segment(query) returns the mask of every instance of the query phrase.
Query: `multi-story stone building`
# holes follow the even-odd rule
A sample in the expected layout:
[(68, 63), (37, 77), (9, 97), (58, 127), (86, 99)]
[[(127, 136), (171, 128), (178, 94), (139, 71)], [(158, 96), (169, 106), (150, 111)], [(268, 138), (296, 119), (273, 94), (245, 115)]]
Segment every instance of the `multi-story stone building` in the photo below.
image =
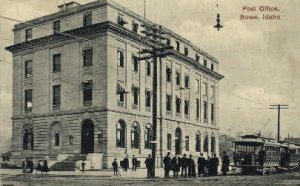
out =
[[(155, 25), (154, 23), (109, 0), (100, 0), (82, 5), (73, 2), (61, 5), (59, 12), (15, 25), (14, 30), (15, 44), (6, 48), (13, 53), (13, 136), (12, 143), (14, 161), (23, 160), (27, 155), (38, 159), (47, 155), (54, 160), (58, 155), (87, 154), (96, 154), (102, 158), (103, 168), (110, 167), (113, 160), (116, 156), (120, 161), (126, 154), (136, 156), (142, 161), (151, 151), (152, 117), (152, 84), (153, 66), (151, 61), (137, 61), (138, 52), (146, 48), (150, 48), (155, 44), (142, 33), (142, 25)], [(218, 98), (219, 80), (224, 77), (218, 73), (218, 60), (197, 47), (187, 40), (164, 27), (161, 27), (169, 41), (165, 44), (175, 47), (167, 57), (158, 60), (158, 90), (157, 149), (158, 165), (162, 157), (168, 150), (173, 154), (193, 154), (196, 158), (202, 151), (206, 156), (214, 152), (218, 153), (219, 120), (218, 113)]]

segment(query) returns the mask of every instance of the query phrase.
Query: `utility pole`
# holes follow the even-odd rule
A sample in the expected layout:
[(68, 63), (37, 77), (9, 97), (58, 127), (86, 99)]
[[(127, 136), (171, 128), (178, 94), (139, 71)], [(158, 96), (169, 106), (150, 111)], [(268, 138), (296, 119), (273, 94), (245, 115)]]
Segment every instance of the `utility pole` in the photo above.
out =
[(145, 49), (138, 53), (141, 54), (147, 54), (146, 56), (137, 58), (139, 61), (143, 60), (152, 59), (153, 68), (152, 93), (153, 98), (152, 107), (152, 157), (154, 161), (153, 164), (153, 168), (152, 177), (155, 177), (156, 155), (157, 137), (157, 104), (158, 106), (157, 99), (157, 89), (158, 85), (157, 76), (157, 64), (158, 58), (162, 58), (167, 56), (169, 54), (168, 50), (172, 50), (174, 48), (173, 47), (163, 43), (162, 40), (168, 40), (168, 39), (162, 36), (164, 34), (160, 26), (157, 29), (157, 25), (143, 25), (141, 26), (145, 28), (145, 30), (141, 32), (144, 33), (148, 39), (152, 39), (153, 43), (152, 49)]
[(277, 140), (280, 141), (280, 110), (283, 109), (289, 109), (288, 106), (290, 105), (278, 104), (276, 105), (270, 105), (270, 109), (277, 109), (278, 111), (278, 124), (277, 128), (278, 126)]

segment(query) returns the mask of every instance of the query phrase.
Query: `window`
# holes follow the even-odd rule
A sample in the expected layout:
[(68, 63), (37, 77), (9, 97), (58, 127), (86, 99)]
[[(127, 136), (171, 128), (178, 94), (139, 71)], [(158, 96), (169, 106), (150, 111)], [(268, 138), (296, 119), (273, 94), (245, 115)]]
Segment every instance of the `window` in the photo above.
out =
[(32, 89), (29, 89), (25, 90), (25, 112), (31, 112), (32, 110)]
[(196, 93), (200, 93), (200, 89), (199, 80), (195, 80), (195, 83)]
[(32, 40), (32, 28), (28, 29), (26, 29), (25, 32), (25, 41), (29, 41)]
[(204, 92), (203, 90), (204, 96), (207, 96), (208, 92), (208, 87), (207, 83), (203, 83), (204, 87)]
[(171, 82), (172, 75), (172, 71), (171, 68), (167, 67), (166, 70), (166, 76), (167, 82)]
[(211, 70), (214, 71), (214, 65), (215, 64), (211, 63)]
[(151, 62), (147, 61), (146, 64), (146, 72), (147, 76), (151, 76)]
[(189, 52), (187, 47), (185, 47), (184, 50), (184, 56), (185, 54), (187, 57)]
[(171, 107), (172, 103), (171, 105), (172, 101), (172, 96), (170, 95), (166, 95), (166, 109), (167, 111), (171, 111)]
[(203, 148), (204, 152), (208, 152), (208, 136), (209, 135), (205, 134), (204, 143), (204, 150)]
[(32, 60), (27, 60), (29, 61), (25, 61), (25, 78), (27, 78), (32, 77), (33, 73), (33, 69), (32, 71), (33, 65)]
[(189, 136), (185, 136), (185, 147), (186, 151), (189, 151)]
[(124, 56), (123, 51), (119, 50), (117, 52), (118, 64), (120, 67), (124, 67)]
[(126, 130), (126, 126), (124, 122), (123, 121), (119, 121), (117, 124), (116, 129), (116, 146), (120, 148), (125, 148), (125, 144)]
[(207, 101), (205, 101), (203, 102), (204, 116), (204, 122), (207, 122)]
[(207, 61), (208, 60), (204, 59), (204, 66), (207, 67)]
[(166, 43), (168, 47), (169, 46), (171, 45), (171, 40), (169, 38), (165, 40), (168, 42)]
[(195, 148), (196, 152), (200, 152), (201, 150), (201, 135), (199, 131), (197, 131), (196, 136), (196, 150)]
[(138, 123), (136, 122), (135, 121), (132, 125), (131, 132), (131, 148), (138, 149), (140, 148), (140, 142), (139, 144), (140, 138), (140, 128)]
[(24, 129), (25, 128), (23, 132), (23, 150), (33, 150), (34, 148), (34, 135), (33, 128), (31, 127), (26, 127), (25, 125)]
[(119, 14), (117, 19), (117, 23), (122, 26), (125, 26), (123, 25), (128, 23), (124, 20), (124, 19), (122, 14)]
[(151, 149), (152, 132), (152, 126), (149, 124), (147, 124), (145, 130), (144, 140), (145, 142), (145, 149)]
[(137, 33), (138, 32), (138, 28), (139, 26), (136, 22), (132, 21), (132, 30)]
[(145, 101), (145, 106), (149, 108), (151, 107), (151, 91), (146, 90)]
[(138, 72), (139, 68), (139, 62), (137, 57), (133, 55), (132, 56), (133, 70), (134, 72)]
[(88, 26), (92, 24), (92, 12), (87, 12), (83, 14), (83, 24), (84, 28), (86, 26)]
[(172, 149), (172, 134), (167, 134), (167, 149), (170, 150)]
[(214, 153), (215, 151), (215, 144), (216, 142), (214, 134), (212, 134), (211, 141), (211, 152)]
[(178, 41), (176, 41), (176, 50), (179, 51), (180, 51), (180, 42)]
[(56, 72), (60, 72), (61, 70), (61, 54), (56, 54), (54, 55), (53, 56), (53, 60), (52, 58), (53, 62), (53, 72), (55, 73)]
[(195, 56), (196, 61), (199, 62), (200, 61), (200, 57), (197, 53)]
[(60, 134), (59, 133), (55, 133), (55, 146), (60, 146)]
[(133, 105), (137, 106), (139, 102), (139, 88), (138, 87), (134, 87), (133, 85), (132, 89), (133, 101)]
[(53, 88), (53, 107), (59, 107), (61, 102), (61, 86), (59, 85), (54, 85)]
[(185, 78), (185, 88), (189, 88), (189, 76), (186, 75)]
[(184, 112), (185, 115), (189, 115), (189, 101), (187, 100), (185, 100), (185, 106), (184, 109), (185, 107)]
[(198, 120), (200, 116), (200, 108), (199, 107), (200, 103), (199, 99), (196, 99), (196, 119)]
[(176, 97), (176, 113), (180, 113), (180, 112), (181, 108), (180, 110), (181, 105), (181, 101), (180, 98)]
[[(118, 102), (123, 103), (124, 103), (125, 93), (125, 91), (123, 87), (118, 83), (117, 86), (117, 92)], [(118, 106), (124, 106), (122, 105), (124, 104), (120, 105)]]
[(210, 90), (211, 94), (211, 98), (214, 98), (215, 96), (215, 90), (214, 86), (211, 86), (211, 92)]
[(93, 49), (89, 48), (91, 49), (87, 49), (83, 50), (83, 66), (88, 67), (88, 66), (92, 66), (93, 58)]
[(215, 108), (214, 110), (214, 105), (215, 104), (211, 103), (211, 122), (214, 122), (215, 116), (214, 117), (214, 112)]
[(56, 20), (58, 21), (54, 21), (53, 24), (53, 28), (54, 34), (56, 34), (60, 32), (60, 20)]
[(89, 81), (85, 81), (82, 83), (83, 95), (83, 102), (85, 106), (89, 106), (92, 105), (93, 95), (93, 84), (92, 80), (87, 80)]
[(176, 72), (176, 85), (180, 85), (181, 83), (181, 76), (180, 72)]

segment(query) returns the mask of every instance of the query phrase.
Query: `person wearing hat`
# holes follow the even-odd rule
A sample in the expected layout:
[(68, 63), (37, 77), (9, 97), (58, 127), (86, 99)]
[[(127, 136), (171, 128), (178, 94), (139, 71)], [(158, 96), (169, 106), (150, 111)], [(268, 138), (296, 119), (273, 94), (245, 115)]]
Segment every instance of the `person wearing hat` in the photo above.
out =
[(193, 158), (192, 159), (192, 154), (190, 154), (188, 161), (188, 174), (190, 178), (192, 177), (196, 177), (195, 162)]
[(181, 159), (181, 177), (187, 177), (187, 173), (188, 161), (188, 157), (187, 159), (186, 155), (185, 153)]

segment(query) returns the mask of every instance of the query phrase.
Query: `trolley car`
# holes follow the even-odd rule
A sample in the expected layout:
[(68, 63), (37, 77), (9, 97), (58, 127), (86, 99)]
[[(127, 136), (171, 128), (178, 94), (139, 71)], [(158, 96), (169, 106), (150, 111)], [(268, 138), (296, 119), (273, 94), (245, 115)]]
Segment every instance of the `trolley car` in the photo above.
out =
[(294, 169), (299, 167), (299, 151), (300, 147), (290, 143), (284, 142), (277, 142), (276, 140), (269, 138), (264, 138), (257, 135), (245, 135), (240, 139), (233, 142), (234, 146), (234, 163), (233, 167), (241, 168), (242, 173), (247, 174), (260, 173), (273, 172), (277, 172), (281, 170), (287, 170)]

